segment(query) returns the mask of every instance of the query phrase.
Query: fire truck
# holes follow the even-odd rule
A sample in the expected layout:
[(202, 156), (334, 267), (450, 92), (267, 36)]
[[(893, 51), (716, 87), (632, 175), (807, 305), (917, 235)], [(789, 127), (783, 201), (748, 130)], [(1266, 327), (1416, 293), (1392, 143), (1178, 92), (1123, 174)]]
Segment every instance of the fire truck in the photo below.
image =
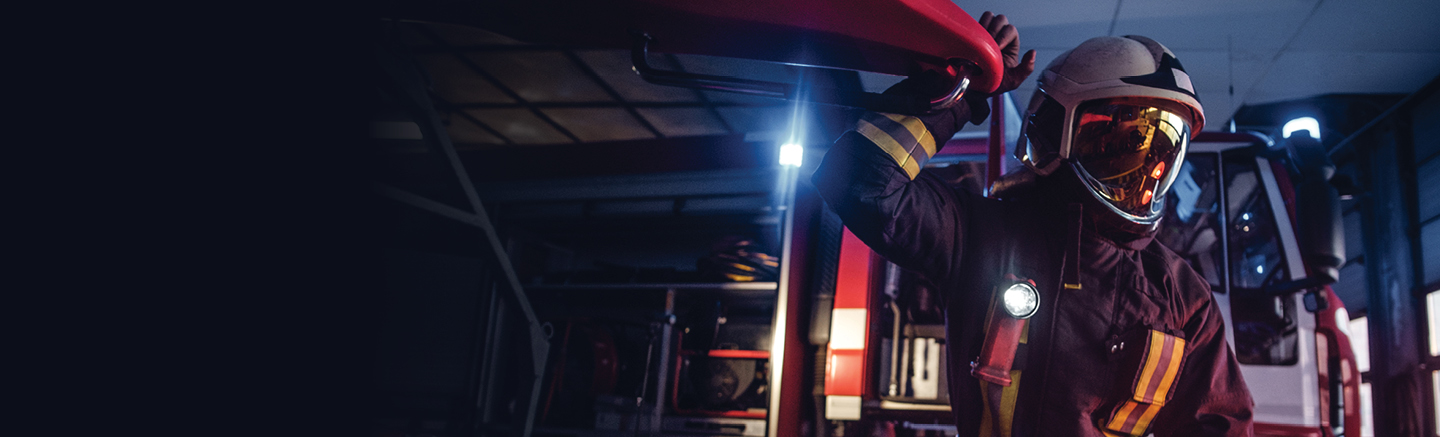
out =
[[(1191, 143), (1182, 172), (1167, 199), (1167, 213), (1157, 238), (1188, 261), (1208, 282), (1225, 318), (1225, 332), (1255, 401), (1256, 435), (1295, 436), (1359, 436), (1359, 376), (1347, 328), (1350, 316), (1327, 284), (1336, 280), (1342, 243), (1338, 229), (1338, 198), (1328, 181), (1333, 171), (1315, 140), (1297, 137), (1277, 143), (1257, 133), (1204, 133)], [(952, 430), (946, 379), (970, 375), (947, 375), (944, 330), (936, 293), (914, 275), (890, 264), (846, 230), (843, 237), (828, 334), (824, 390), (825, 417), (858, 429), (899, 427), (915, 430)], [(975, 142), (951, 141), (955, 148), (930, 169), (956, 181), (974, 181), (977, 165), (966, 165), (967, 154), (978, 151)]]
[[(739, 435), (943, 435), (955, 433), (946, 380), (971, 375), (949, 375), (939, 291), (877, 255), (837, 223), (791, 168), (782, 172), (783, 200), (769, 210), (781, 212), (779, 279), (761, 288), (722, 284), (716, 290), (754, 292), (766, 301), (755, 336), (738, 350), (696, 346), (708, 331), (713, 344), (726, 315), (687, 321), (673, 310), (690, 284), (663, 286), (663, 314), (637, 322), (634, 360), (617, 354), (606, 330), (563, 321), (547, 368), (544, 341), (534, 340), (536, 355), (512, 403), (484, 402), (483, 411), (510, 408), (524, 432), (560, 422), (568, 392), (559, 383), (566, 360), (593, 362), (594, 382), (569, 385), (578, 405), (600, 405), (594, 397), (613, 400), (614, 414), (601, 412), (576, 419), (579, 427), (619, 432), (679, 432)], [(1001, 65), (999, 49), (986, 31), (950, 0), (804, 0), (756, 4), (630, 0), (599, 4), (573, 3), (569, 14), (552, 14), (545, 1), (469, 7), (445, 2), (394, 5), (396, 17), (477, 27), (533, 44), (629, 50), (633, 71), (650, 84), (729, 92), (863, 110), (915, 114), (952, 104), (967, 92), (987, 93), (999, 87)], [(1359, 375), (1347, 330), (1349, 314), (1327, 285), (1336, 281), (1343, 254), (1337, 193), (1328, 181), (1334, 172), (1318, 143), (1299, 137), (1274, 141), (1261, 134), (1204, 132), (1191, 143), (1181, 175), (1170, 192), (1159, 240), (1185, 258), (1210, 285), (1225, 318), (1225, 333), (1254, 397), (1257, 435), (1359, 436)], [(746, 59), (826, 71), (857, 71), (903, 77), (934, 69), (954, 85), (942, 96), (895, 96), (829, 83), (786, 83), (688, 72), (652, 64), (652, 52)], [(925, 168), (967, 190), (984, 191), (1004, 170), (1006, 120), (1018, 118), (1007, 98), (996, 97), (988, 134), (953, 138)], [(620, 377), (617, 362), (635, 362), (636, 397), (608, 399)], [(728, 386), (722, 407), (704, 409), (706, 390), (694, 380)], [(803, 152), (780, 147), (781, 165), (799, 167)], [(536, 315), (526, 315), (531, 338), (543, 331)], [(595, 344), (584, 354), (567, 352), (571, 344)], [(713, 363), (744, 361), (743, 372)], [(539, 434), (584, 435), (549, 429)], [(686, 205), (675, 202), (672, 213), (679, 216)]]

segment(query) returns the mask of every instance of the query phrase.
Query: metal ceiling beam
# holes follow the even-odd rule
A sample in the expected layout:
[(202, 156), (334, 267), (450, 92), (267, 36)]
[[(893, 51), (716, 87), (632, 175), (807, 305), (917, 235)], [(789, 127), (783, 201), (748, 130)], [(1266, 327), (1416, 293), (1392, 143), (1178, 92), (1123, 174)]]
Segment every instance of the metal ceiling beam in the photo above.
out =
[[(713, 102), (701, 91), (697, 89), (692, 89), (698, 100), (705, 103), (710, 113), (716, 118), (727, 133), (735, 133), (736, 131), (717, 110), (715, 102)], [(666, 53), (665, 56), (675, 67), (677, 72), (685, 72), (684, 66), (679, 61), (678, 57), (673, 54)]]
[(572, 50), (562, 50), (561, 52), (578, 68), (607, 94), (618, 103), (638, 122), (658, 138), (663, 138), (666, 136), (661, 132), (646, 119), (632, 106), (613, 88), (607, 83), (577, 55)]
[[(476, 125), (501, 140), (503, 144), (511, 145), (516, 143), (512, 140), (497, 130), (473, 116), (463, 111), (464, 107), (459, 105), (454, 104), (431, 92), (431, 98), (447, 111), (453, 113), (466, 120)], [(525, 108), (517, 104), (514, 108)]]
[[(514, 407), (516, 435), (527, 437), (532, 434), (537, 403), (544, 376), (549, 344), (522, 285), (515, 273), (513, 266), (466, 169), (453, 146), (423, 85), (420, 68), (412, 59), (381, 46), (376, 52), (382, 90), (392, 93), (421, 129), (428, 145), (444, 158), (458, 180), (470, 210), (450, 206), (392, 187), (376, 184), (376, 194), (477, 227), (484, 238), (489, 267), (498, 273), (498, 288), (509, 291), (507, 302), (514, 305), (520, 314), (519, 323), (524, 327), (521, 334), (529, 338), (529, 354), (520, 354), (529, 366), (529, 372), (521, 372), (521, 377), (528, 377), (529, 391), (522, 389)], [(477, 425), (483, 426), (498, 408), (486, 402), (482, 392), (475, 401), (482, 419)], [(483, 385), (494, 381), (482, 375), (500, 368), (501, 357), (497, 354), (490, 354), (481, 366)]]
[(1328, 155), (1338, 159), (1345, 156), (1351, 152), (1357, 139), (1384, 120), (1403, 108), (1407, 109), (1418, 103), (1415, 96), (1423, 96), (1427, 97), (1435, 94), (1440, 88), (1440, 76), (1436, 76), (1418, 90), (1405, 96), (1400, 100), (1329, 149)]

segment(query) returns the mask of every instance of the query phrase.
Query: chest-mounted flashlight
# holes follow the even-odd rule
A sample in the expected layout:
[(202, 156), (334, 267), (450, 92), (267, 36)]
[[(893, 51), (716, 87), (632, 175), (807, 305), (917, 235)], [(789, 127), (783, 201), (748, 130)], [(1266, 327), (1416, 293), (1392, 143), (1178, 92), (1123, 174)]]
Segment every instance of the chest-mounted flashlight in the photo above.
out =
[(982, 347), (981, 354), (972, 365), (972, 375), (981, 380), (1008, 387), (1012, 381), (1010, 374), (1020, 344), (1027, 320), (1038, 311), (1040, 297), (1033, 281), (1016, 278), (1012, 275), (1007, 275), (1008, 282), (997, 287), (987, 324), (986, 337)]
[(1028, 282), (1016, 282), (1005, 289), (1002, 298), (1005, 312), (1012, 317), (1018, 319), (1026, 319), (1032, 316), (1038, 310), (1039, 302), (1039, 297), (1038, 290)]

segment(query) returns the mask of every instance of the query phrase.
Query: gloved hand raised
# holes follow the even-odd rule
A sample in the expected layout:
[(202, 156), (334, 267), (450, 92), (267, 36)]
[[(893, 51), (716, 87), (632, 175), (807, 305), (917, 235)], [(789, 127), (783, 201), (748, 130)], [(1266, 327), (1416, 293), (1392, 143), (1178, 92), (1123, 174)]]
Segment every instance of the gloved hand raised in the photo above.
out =
[[(992, 94), (967, 91), (962, 102), (935, 113), (917, 116), (936, 139), (938, 147), (960, 130), (966, 121), (978, 125), (991, 114), (987, 98), (1013, 90), (1023, 83), (1035, 69), (1035, 50), (1029, 50), (1022, 59), (1019, 55), (1018, 32), (1004, 15), (995, 15), (987, 11), (977, 21), (989, 32), (999, 45), (1006, 70), (999, 86)], [(943, 95), (953, 84), (946, 80), (936, 71), (928, 70), (906, 79), (886, 90), (885, 94), (896, 94), (930, 96)]]
[[(988, 107), (984, 101), (984, 97), (973, 97), (967, 92), (964, 99), (948, 108), (934, 113), (918, 115), (917, 116), (935, 139), (938, 147), (960, 130), (966, 121), (971, 121), (977, 124), (988, 116)], [(891, 94), (917, 96), (933, 96), (942, 95), (951, 89), (953, 80), (948, 80), (935, 70), (926, 70), (919, 74), (905, 79), (886, 90), (883, 94)]]
[(1035, 50), (1028, 50), (1022, 59), (1019, 55), (1019, 48), (1018, 31), (1008, 21), (1005, 15), (993, 15), (990, 11), (985, 11), (977, 22), (990, 33), (1000, 48), (1005, 70), (1000, 86), (992, 95), (1004, 93), (1018, 88), (1035, 69)]

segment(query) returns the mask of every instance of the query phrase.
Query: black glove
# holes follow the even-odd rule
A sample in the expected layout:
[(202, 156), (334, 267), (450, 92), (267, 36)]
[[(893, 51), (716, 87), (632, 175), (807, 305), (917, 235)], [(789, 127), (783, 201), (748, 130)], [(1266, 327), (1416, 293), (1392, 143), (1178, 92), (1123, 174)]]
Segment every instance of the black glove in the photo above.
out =
[(1019, 55), (1019, 49), (1018, 32), (1004, 15), (994, 15), (987, 10), (977, 21), (981, 26), (986, 28), (996, 41), (1001, 50), (1005, 71), (1000, 85), (992, 95), (1004, 93), (1018, 88), (1035, 69), (1035, 50), (1029, 50), (1022, 59)]
[[(983, 94), (967, 92), (962, 100), (949, 108), (934, 113), (917, 116), (936, 140), (937, 148), (962, 128), (964, 123), (968, 121), (977, 125), (989, 115), (990, 109)], [(936, 96), (943, 95), (951, 90), (953, 83), (949, 83), (935, 70), (927, 70), (922, 73), (903, 80), (886, 90), (883, 94), (891, 94), (921, 96)]]
[[(1004, 15), (995, 15), (988, 11), (979, 18), (978, 23), (988, 31), (996, 41), (1001, 50), (1005, 71), (999, 86), (993, 93), (966, 92), (962, 100), (951, 107), (936, 113), (917, 116), (937, 140), (937, 148), (962, 128), (965, 121), (978, 125), (989, 116), (991, 111), (987, 98), (1016, 89), (1033, 73), (1035, 66), (1035, 50), (1029, 50), (1023, 57), (1019, 56), (1018, 32)], [(927, 70), (920, 74), (906, 79), (886, 90), (884, 94), (895, 94), (929, 96), (938, 96), (948, 92), (953, 84), (947, 83), (937, 71)]]

